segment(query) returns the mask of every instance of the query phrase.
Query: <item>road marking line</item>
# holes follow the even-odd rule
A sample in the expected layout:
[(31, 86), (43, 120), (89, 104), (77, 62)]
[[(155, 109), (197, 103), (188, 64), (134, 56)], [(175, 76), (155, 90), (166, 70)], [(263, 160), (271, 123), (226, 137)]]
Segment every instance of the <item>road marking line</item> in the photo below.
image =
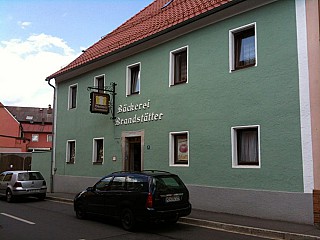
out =
[(67, 202), (59, 200), (47, 199), (47, 201), (53, 202), (66, 204), (69, 205), (73, 205), (73, 203), (69, 202)]
[(0, 213), (0, 214), (11, 218), (17, 220), (31, 225), (35, 224), (35, 223), (21, 218), (13, 216), (13, 215), (8, 214), (4, 213)]

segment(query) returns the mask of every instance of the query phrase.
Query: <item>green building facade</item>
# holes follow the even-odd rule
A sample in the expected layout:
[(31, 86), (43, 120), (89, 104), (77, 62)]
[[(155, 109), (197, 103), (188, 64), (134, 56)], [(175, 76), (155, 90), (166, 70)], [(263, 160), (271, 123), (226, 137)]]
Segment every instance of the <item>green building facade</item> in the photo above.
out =
[[(308, 126), (304, 126), (305, 119), (301, 95), (304, 83), (301, 77), (299, 43), (299, 28), (297, 24), (299, 5), (296, 1), (262, 1), (258, 3), (245, 3), (237, 2), (201, 18), (193, 19), (183, 25), (165, 32), (109, 55), (105, 58), (96, 60), (93, 67), (84, 65), (72, 71), (80, 74), (56, 75), (55, 107), (54, 188), (56, 192), (76, 192), (92, 184), (99, 178), (113, 171), (128, 170), (158, 169), (177, 173), (190, 189), (192, 207), (205, 210), (308, 223), (313, 222), (312, 181), (312, 162), (304, 153), (308, 147)], [(90, 92), (108, 93), (110, 98), (109, 114), (90, 113)], [(237, 52), (239, 38), (246, 47), (243, 51), (243, 59), (238, 59)], [(105, 95), (94, 98), (100, 105), (105, 105)], [(115, 95), (110, 91), (115, 82)]]

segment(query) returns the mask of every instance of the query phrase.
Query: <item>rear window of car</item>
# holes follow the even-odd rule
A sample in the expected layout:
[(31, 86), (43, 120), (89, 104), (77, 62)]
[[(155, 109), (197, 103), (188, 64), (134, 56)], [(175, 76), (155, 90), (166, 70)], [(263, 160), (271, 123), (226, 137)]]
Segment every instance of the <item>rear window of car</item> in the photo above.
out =
[(43, 180), (43, 177), (40, 172), (27, 172), (25, 173), (19, 173), (18, 176), (18, 181), (23, 181), (38, 180)]
[(184, 184), (182, 182), (179, 178), (180, 177), (174, 176), (158, 176), (154, 179), (156, 179), (156, 185), (157, 189), (161, 189), (176, 188), (184, 188)]

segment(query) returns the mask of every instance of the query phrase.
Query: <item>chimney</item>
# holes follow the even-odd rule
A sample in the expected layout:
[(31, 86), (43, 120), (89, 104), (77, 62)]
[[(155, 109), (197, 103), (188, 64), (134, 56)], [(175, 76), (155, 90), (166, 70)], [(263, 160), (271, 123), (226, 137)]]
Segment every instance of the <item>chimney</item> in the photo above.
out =
[(47, 114), (52, 114), (52, 110), (51, 105), (50, 103), (48, 106)]

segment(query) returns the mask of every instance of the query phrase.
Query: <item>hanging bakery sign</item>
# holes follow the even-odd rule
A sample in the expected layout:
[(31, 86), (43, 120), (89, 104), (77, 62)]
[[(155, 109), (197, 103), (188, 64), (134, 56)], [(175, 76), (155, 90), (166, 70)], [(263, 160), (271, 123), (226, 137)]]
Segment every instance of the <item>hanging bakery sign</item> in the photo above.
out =
[(91, 92), (90, 95), (90, 111), (91, 113), (95, 113), (108, 114), (109, 112), (109, 108), (110, 96), (107, 94), (96, 92)]
[(132, 113), (132, 116), (128, 117), (116, 117), (115, 121), (115, 125), (117, 126), (124, 125), (136, 124), (150, 122), (158, 121), (162, 120), (164, 114), (163, 113), (159, 113), (151, 112), (150, 109), (151, 105), (151, 101), (149, 99), (147, 102), (134, 104), (133, 103), (127, 104), (119, 105), (117, 109), (117, 115), (120, 115), (126, 113)]

